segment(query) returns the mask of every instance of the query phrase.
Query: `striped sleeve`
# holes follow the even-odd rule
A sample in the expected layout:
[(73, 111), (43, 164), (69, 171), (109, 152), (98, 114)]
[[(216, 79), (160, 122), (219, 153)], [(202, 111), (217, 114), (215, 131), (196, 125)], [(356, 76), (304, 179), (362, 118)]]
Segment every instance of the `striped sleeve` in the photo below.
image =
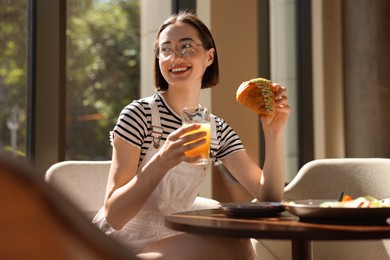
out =
[(215, 154), (216, 159), (218, 160), (222, 159), (231, 154), (237, 151), (245, 149), (244, 148), (242, 142), (237, 134), (222, 118), (216, 117), (217, 139), (218, 137), (219, 142), (219, 146)]
[(123, 109), (120, 114), (118, 118), (117, 122), (113, 130), (113, 134), (118, 136), (124, 139), (128, 143), (140, 149), (142, 148), (142, 145), (147, 136), (148, 132), (148, 125), (150, 125), (151, 117), (151, 111), (150, 107), (148, 103), (138, 100), (134, 101)]

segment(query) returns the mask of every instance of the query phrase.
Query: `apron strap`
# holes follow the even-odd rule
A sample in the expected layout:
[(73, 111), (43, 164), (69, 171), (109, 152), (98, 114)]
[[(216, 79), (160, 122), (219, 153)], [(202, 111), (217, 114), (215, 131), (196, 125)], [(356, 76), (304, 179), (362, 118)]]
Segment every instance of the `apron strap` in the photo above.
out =
[(159, 113), (158, 107), (156, 103), (156, 102), (152, 96), (150, 96), (145, 99), (149, 104), (151, 108), (151, 117), (152, 121), (151, 130), (151, 135), (153, 139), (153, 144), (156, 149), (160, 147), (160, 141), (163, 135), (163, 129), (161, 126), (160, 118)]
[(210, 115), (210, 124), (211, 130), (210, 135), (211, 133), (210, 142), (210, 157), (214, 163), (215, 166), (216, 164), (217, 166), (218, 162), (215, 156), (216, 151), (219, 149), (219, 144), (217, 136), (217, 134), (216, 119), (214, 115)]
[(210, 115), (210, 123), (211, 131), (210, 133), (211, 137), (210, 143), (211, 141), (211, 148), (216, 149), (218, 149), (219, 143), (217, 137), (216, 123), (215, 118), (213, 115)]

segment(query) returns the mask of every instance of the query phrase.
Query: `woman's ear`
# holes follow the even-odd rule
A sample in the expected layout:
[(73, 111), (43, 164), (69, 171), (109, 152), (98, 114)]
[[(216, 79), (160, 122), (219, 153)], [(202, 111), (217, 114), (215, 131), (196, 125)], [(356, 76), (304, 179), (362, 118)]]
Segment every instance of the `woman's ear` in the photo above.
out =
[(207, 66), (211, 65), (212, 64), (214, 60), (215, 50), (216, 49), (212, 48), (208, 50), (208, 55)]

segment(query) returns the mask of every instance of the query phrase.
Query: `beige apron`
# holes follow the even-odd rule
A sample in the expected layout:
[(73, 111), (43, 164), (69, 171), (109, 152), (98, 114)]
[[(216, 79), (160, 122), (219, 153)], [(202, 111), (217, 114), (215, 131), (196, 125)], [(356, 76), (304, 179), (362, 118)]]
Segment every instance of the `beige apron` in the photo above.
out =
[[(199, 186), (206, 177), (207, 169), (211, 163), (211, 159), (208, 165), (199, 166), (190, 164), (183, 162), (168, 171), (146, 202), (142, 210), (120, 230), (113, 230), (105, 220), (103, 209), (101, 209), (92, 222), (96, 224), (107, 234), (109, 234), (123, 243), (134, 249), (140, 249), (151, 242), (175, 235), (181, 233), (169, 229), (164, 226), (164, 216), (177, 212), (189, 210), (199, 192)], [(162, 144), (160, 143), (162, 134), (159, 112), (155, 100), (151, 98), (147, 100), (152, 108), (152, 129), (153, 145), (150, 146), (141, 164), (138, 169), (139, 170), (157, 153)], [(215, 120), (211, 115), (211, 144), (215, 148), (217, 144)]]

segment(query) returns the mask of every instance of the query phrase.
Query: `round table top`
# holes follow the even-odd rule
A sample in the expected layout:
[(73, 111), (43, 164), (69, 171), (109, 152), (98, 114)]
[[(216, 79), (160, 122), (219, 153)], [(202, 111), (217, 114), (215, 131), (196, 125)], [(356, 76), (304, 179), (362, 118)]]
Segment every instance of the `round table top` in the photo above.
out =
[(299, 220), (299, 218), (286, 212), (279, 213), (272, 216), (251, 218), (239, 217), (233, 217), (225, 215), (221, 209), (209, 209), (207, 210), (197, 210), (174, 214), (165, 217), (165, 225), (169, 228), (176, 230), (190, 233), (236, 237), (303, 240), (358, 240), (381, 239), (390, 238), (390, 225), (385, 222), (381, 223), (353, 223), (349, 222), (345, 223), (332, 223), (304, 222)]

